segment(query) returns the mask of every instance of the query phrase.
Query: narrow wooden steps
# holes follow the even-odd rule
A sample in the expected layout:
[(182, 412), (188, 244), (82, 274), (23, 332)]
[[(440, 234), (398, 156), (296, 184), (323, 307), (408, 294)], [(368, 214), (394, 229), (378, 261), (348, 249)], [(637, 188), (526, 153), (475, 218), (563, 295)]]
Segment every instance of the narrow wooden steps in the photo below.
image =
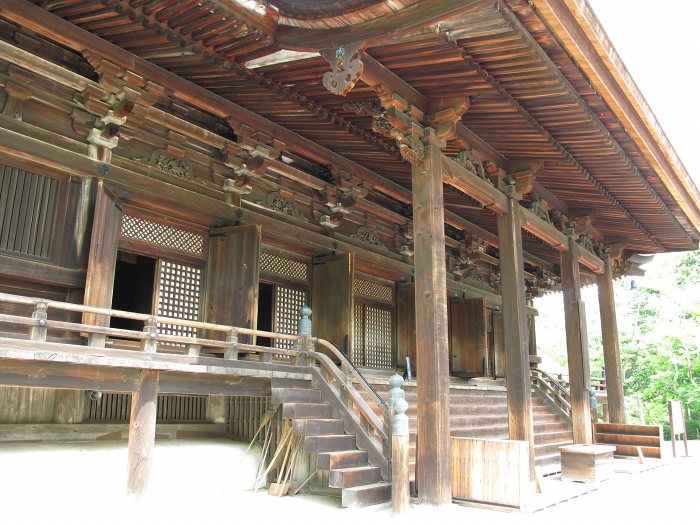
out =
[(342, 489), (375, 484), (382, 481), (380, 468), (372, 466), (360, 466), (356, 467), (335, 468), (330, 470), (329, 475), (329, 487)]
[(363, 507), (384, 503), (390, 501), (391, 497), (391, 484), (387, 482), (379, 482), (374, 484), (342, 489), (341, 496), (341, 505), (344, 507), (354, 508)]

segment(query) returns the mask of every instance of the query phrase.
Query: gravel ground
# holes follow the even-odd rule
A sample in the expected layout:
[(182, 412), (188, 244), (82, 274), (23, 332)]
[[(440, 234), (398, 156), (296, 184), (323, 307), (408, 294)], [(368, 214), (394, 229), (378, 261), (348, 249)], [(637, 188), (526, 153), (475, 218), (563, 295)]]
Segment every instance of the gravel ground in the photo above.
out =
[[(306, 494), (279, 499), (250, 489), (258, 469), (255, 451), (245, 454), (246, 445), (226, 440), (174, 440), (157, 442), (154, 453), (150, 491), (138, 504), (121, 496), (125, 485), (126, 443), (120, 442), (48, 444), (0, 444), (0, 525), (58, 525), (159, 524), (240, 524), (245, 518), (264, 524), (320, 524), (326, 519), (333, 524), (396, 522), (426, 525), (426, 520), (452, 520), (456, 523), (520, 524), (578, 524), (628, 522), (636, 525), (653, 524), (679, 517), (686, 523), (695, 523), (700, 483), (700, 441), (691, 442), (691, 458), (681, 457), (664, 466), (633, 474), (616, 474), (613, 479), (598, 484), (598, 489), (534, 513), (497, 511), (451, 505), (437, 509), (415, 506), (405, 516), (392, 516), (389, 504), (362, 509), (341, 509), (337, 498)], [(556, 480), (547, 483), (556, 490)], [(632, 470), (637, 469), (636, 462), (631, 461)]]

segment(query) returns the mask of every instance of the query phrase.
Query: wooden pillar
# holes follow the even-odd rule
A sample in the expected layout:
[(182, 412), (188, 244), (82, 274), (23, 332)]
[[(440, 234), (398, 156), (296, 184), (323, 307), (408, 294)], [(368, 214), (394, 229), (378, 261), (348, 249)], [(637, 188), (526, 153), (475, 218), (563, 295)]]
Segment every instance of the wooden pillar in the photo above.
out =
[(604, 356), (607, 397), (607, 410), (610, 423), (625, 423), (624, 393), (621, 366), (614, 294), (612, 260), (606, 253), (603, 257), (604, 265), (604, 272), (597, 275), (598, 294), (600, 310), (602, 339)]
[(416, 365), (420, 375), (417, 381), (417, 413), (418, 423), (416, 469), (419, 499), (422, 504), (439, 505), (451, 503), (451, 450), (449, 408), (449, 362), (445, 245), (441, 150), (432, 143), (425, 146), (425, 161), (412, 165), (415, 268), (416, 340), (417, 361)]
[(228, 418), (228, 409), (227, 396), (217, 395), (209, 395), (207, 400), (206, 415), (206, 421), (219, 424), (226, 423)]
[(509, 186), (507, 206), (507, 214), (497, 217), (501, 282), (503, 330), (504, 341), (509, 425), (509, 439), (529, 442), (529, 457), (531, 478), (534, 478), (534, 447), (531, 390), (531, 381), (529, 363), (529, 338), (527, 318), (525, 282), (522, 243), (521, 219), (518, 201), (512, 196), (514, 189)]
[(561, 254), (561, 266), (568, 362), (574, 440), (576, 444), (592, 444), (592, 432), (589, 391), (590, 385), (590, 368), (588, 355), (587, 336), (584, 305), (581, 299), (578, 246), (574, 239), (573, 234), (569, 234), (568, 250)]
[[(106, 308), (111, 308), (119, 237), (120, 233), (122, 212), (118, 205), (109, 193), (103, 181), (98, 181), (96, 191), (94, 213), (85, 287), (84, 304), (90, 306)], [(101, 326), (109, 326), (109, 316), (90, 314), (83, 314), (83, 323)], [(89, 344), (93, 346), (104, 346), (106, 336), (98, 334), (94, 334), (90, 336)]]
[(159, 372), (151, 370), (142, 370), (140, 374), (139, 390), (133, 394), (129, 427), (128, 450), (127, 483), (127, 494), (136, 497), (143, 495), (147, 487), (151, 468), (152, 452), (155, 440), (158, 386)]
[(528, 342), (529, 356), (530, 364), (531, 368), (536, 368), (540, 361), (537, 357), (536, 325), (536, 314), (529, 314), (527, 320), (528, 318)]

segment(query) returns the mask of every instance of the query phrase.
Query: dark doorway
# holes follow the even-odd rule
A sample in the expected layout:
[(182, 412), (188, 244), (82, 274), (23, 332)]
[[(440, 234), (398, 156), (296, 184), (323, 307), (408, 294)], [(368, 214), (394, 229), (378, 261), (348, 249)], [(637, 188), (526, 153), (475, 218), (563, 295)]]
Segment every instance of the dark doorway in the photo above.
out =
[[(259, 282), (259, 289), (257, 323), (257, 330), (272, 331), (273, 327), (274, 295), (274, 285), (269, 283)], [(272, 346), (270, 338), (262, 337), (257, 337), (257, 344), (261, 346), (268, 347)]]
[[(157, 260), (152, 258), (131, 253), (119, 251), (117, 257), (112, 304), (112, 309), (139, 313), (150, 314), (153, 310), (153, 297)], [(143, 329), (143, 322), (127, 319), (112, 317), (110, 321), (110, 327), (139, 331)]]

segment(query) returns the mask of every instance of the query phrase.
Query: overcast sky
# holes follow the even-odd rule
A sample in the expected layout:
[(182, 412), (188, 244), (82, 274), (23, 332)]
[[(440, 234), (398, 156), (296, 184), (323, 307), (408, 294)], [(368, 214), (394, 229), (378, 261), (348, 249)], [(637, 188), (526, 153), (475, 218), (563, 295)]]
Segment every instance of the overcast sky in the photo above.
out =
[(597, 15), (620, 56), (623, 60), (691, 176), (700, 185), (700, 0), (587, 0)]

